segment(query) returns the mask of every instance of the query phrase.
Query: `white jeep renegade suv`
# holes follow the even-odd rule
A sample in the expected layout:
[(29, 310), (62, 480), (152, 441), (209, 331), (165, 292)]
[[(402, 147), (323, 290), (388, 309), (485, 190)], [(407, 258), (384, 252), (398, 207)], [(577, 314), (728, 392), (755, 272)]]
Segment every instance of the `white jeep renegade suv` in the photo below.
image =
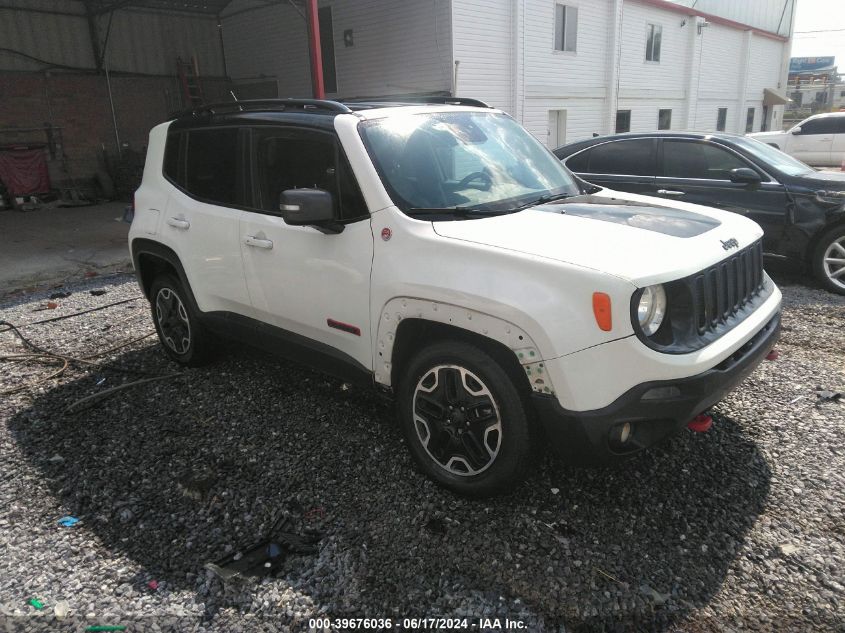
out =
[(396, 397), (399, 420), (415, 460), (438, 482), (461, 493), (489, 495), (520, 479), (532, 461), (532, 449), (545, 437), (572, 461), (627, 456), (672, 434), (720, 399), (746, 377), (772, 348), (778, 335), (781, 294), (763, 270), (760, 226), (740, 216), (704, 207), (600, 189), (577, 180), (550, 152), (506, 114), (471, 99), (441, 99), (439, 103), (345, 103), (305, 100), (235, 103), (198, 109), (153, 128), (129, 239), (137, 276), (148, 299), (164, 350), (176, 361), (190, 366), (208, 358), (219, 334), (287, 355), (347, 380), (370, 384)]

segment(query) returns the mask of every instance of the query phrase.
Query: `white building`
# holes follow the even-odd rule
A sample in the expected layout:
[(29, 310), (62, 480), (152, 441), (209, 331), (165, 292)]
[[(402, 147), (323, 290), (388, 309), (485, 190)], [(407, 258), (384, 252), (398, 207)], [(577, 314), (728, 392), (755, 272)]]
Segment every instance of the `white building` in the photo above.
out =
[[(758, 0), (740, 3), (723, 0), (684, 1), (646, 0), (328, 0), (319, 2), (327, 96), (341, 98), (436, 93), (479, 98), (505, 110), (551, 146), (617, 130), (690, 129), (736, 132), (780, 129), (789, 62), (794, 0)], [(242, 96), (307, 96), (311, 93), (305, 24), (295, 3), (268, 5), (260, 0), (233, 0), (220, 15), (228, 74), (235, 81)]]

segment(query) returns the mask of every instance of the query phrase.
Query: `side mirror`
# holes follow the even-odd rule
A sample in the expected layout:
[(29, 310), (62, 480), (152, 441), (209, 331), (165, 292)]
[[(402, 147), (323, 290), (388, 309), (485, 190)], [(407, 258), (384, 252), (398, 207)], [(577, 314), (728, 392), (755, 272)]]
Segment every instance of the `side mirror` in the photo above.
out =
[(340, 233), (343, 229), (344, 225), (337, 222), (334, 215), (334, 203), (332, 194), (325, 190), (317, 189), (302, 188), (283, 191), (280, 195), (279, 209), (285, 223), (294, 226), (312, 226), (325, 233)]
[(793, 128), (792, 129), (790, 132), (792, 135), (798, 135), (800, 134), (802, 130), (801, 126), (797, 126)]
[(750, 168), (737, 168), (730, 171), (730, 178), (731, 182), (738, 183), (752, 184), (761, 182), (761, 177), (758, 172)]

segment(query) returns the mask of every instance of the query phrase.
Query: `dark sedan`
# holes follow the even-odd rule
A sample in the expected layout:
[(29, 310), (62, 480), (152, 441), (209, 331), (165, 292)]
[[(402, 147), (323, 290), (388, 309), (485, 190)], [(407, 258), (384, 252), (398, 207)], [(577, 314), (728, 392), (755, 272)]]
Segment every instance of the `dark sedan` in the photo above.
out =
[(657, 132), (653, 133), (633, 133), (598, 137), (564, 146), (554, 151), (570, 170), (589, 183), (611, 189), (705, 205), (742, 214), (758, 222), (764, 230), (764, 249), (767, 255), (794, 261), (806, 266), (831, 291), (845, 295), (845, 173), (818, 171), (770, 146), (749, 138), (735, 135)]

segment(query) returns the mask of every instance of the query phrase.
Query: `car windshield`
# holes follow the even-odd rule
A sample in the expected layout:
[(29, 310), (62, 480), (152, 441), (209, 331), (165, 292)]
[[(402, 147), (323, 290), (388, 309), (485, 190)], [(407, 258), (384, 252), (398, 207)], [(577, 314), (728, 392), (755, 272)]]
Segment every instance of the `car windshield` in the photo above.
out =
[(403, 115), (363, 122), (359, 128), (369, 153), (395, 204), (406, 212), (440, 210), (445, 213), (461, 211), (474, 217), (515, 210), (541, 198), (562, 197), (581, 193), (576, 180), (553, 154), (510, 117), (498, 113), (470, 112), (441, 112)]
[(776, 148), (754, 139), (746, 137), (739, 137), (733, 140), (738, 146), (759, 160), (765, 165), (769, 166), (789, 176), (798, 176), (815, 172), (812, 168), (804, 163), (788, 155)]

